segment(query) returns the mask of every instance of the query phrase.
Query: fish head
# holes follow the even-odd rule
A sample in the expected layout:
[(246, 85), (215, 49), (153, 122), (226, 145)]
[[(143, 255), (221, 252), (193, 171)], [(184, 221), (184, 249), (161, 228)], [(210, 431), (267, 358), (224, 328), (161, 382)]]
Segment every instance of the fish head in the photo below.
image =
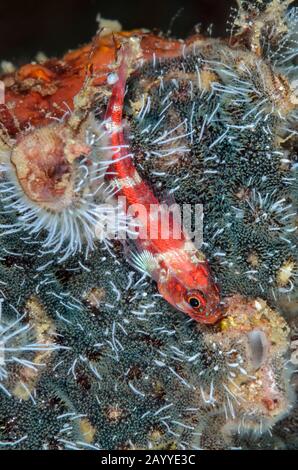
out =
[(182, 270), (181, 272), (173, 271), (169, 269), (164, 277), (157, 282), (160, 294), (172, 305), (177, 309), (185, 313), (198, 322), (206, 324), (214, 324), (223, 316), (223, 312), (220, 300), (220, 294), (218, 286), (213, 280), (207, 266), (202, 264), (195, 267), (190, 271)]

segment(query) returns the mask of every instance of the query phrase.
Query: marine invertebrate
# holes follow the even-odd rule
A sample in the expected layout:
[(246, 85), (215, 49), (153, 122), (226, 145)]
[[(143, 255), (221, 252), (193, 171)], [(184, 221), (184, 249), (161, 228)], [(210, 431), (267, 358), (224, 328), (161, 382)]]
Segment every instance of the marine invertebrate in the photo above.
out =
[(243, 38), (240, 33), (233, 40), (234, 49), (222, 41), (217, 42), (200, 40), (190, 50), (185, 47), (183, 59), (171, 59), (156, 61), (153, 67), (150, 63), (132, 76), (129, 83), (126, 110), (131, 128), (131, 146), (138, 157), (140, 173), (152, 181), (157, 191), (166, 189), (174, 194), (178, 203), (201, 203), (204, 207), (204, 249), (211, 258), (212, 266), (225, 293), (237, 292), (276, 300), (278, 296), (293, 293), (297, 275), (296, 240), (296, 181), (295, 144), (296, 95), (292, 68), (289, 76), (288, 71), (266, 61), (261, 48), (256, 60), (255, 52), (236, 48), (237, 40), (242, 46)]
[[(25, 231), (33, 238), (40, 232), (45, 232), (42, 251), (51, 251), (61, 257), (61, 261), (79, 251), (85, 251), (86, 255), (94, 248), (95, 241), (104, 239), (126, 230), (129, 220), (118, 204), (111, 200), (113, 192), (108, 184), (104, 184), (102, 176), (102, 168), (98, 162), (97, 142), (105, 139), (105, 131), (98, 126), (93, 125), (92, 115), (77, 133), (72, 127), (72, 122), (53, 124), (24, 133), (19, 136), (16, 142), (11, 142), (3, 148), (1, 170), (8, 176), (0, 185), (0, 191), (6, 214), (17, 213), (17, 220), (15, 224), (2, 225), (2, 234)], [(76, 119), (73, 113), (72, 120)]]
[[(228, 317), (222, 321), (220, 334), (207, 334), (205, 339), (214, 350), (218, 349), (231, 358), (224, 363), (228, 370), (226, 383), (222, 382), (225, 392), (226, 399), (225, 410), (227, 422), (224, 427), (226, 432), (236, 431), (240, 434), (251, 431), (261, 434), (272, 427), (282, 414), (286, 414), (291, 403), (291, 398), (287, 398), (291, 393), (288, 384), (288, 377), (290, 369), (285, 368), (285, 357), (288, 347), (289, 328), (285, 321), (262, 300), (246, 301), (235, 296), (229, 300)], [(241, 355), (243, 348), (248, 352)], [(281, 375), (284, 375), (284, 380), (280, 381)], [(233, 411), (235, 405), (238, 411)]]
[[(227, 428), (248, 424), (247, 414), (251, 409), (253, 384), (258, 384), (257, 394), (262, 412), (255, 410), (255, 432), (262, 431), (259, 424), (263, 422), (263, 431), (286, 412), (291, 400), (286, 369), (282, 367), (288, 348), (286, 322), (262, 302), (260, 311), (256, 309), (253, 301), (236, 298), (231, 300), (227, 318), (221, 326), (201, 326), (181, 313), (174, 315), (170, 308), (155, 292), (153, 286), (128, 268), (123, 260), (109, 256), (98, 248), (91, 259), (85, 260), (83, 256), (63, 262), (64, 277), (56, 272), (62, 266), (55, 262), (34, 281), (40, 303), (47, 306), (47, 315), (56, 326), (55, 343), (65, 348), (52, 353), (36, 384), (33, 404), (23, 399), (16, 404), (13, 397), (2, 396), (0, 407), (2, 417), (22, 414), (23, 419), (9, 425), (3, 422), (0, 428), (1, 442), (14, 444), (16, 448), (168, 448), (210, 448), (206, 438), (209, 420), (213, 416), (220, 420), (215, 447), (228, 447), (232, 445)], [(258, 364), (248, 344), (248, 333), (262, 328), (271, 346)], [(271, 398), (266, 379), (266, 368), (270, 368), (278, 389), (276, 405), (272, 407), (262, 404), (262, 398)], [(232, 381), (242, 389), (241, 393), (237, 391), (239, 407), (226, 389), (235, 394)], [(88, 301), (95, 292), (100, 292), (96, 303)], [(6, 287), (4, 292), (13, 299), (15, 293)], [(32, 277), (29, 273), (23, 274), (24, 284)], [(36, 265), (31, 268), (33, 273), (40, 262), (36, 260)], [(233, 366), (242, 356), (238, 367)], [(236, 416), (231, 416), (230, 405)], [(248, 400), (240, 400), (242, 395)], [(33, 423), (40, 421), (38, 427)]]
[(26, 400), (30, 397), (34, 404), (35, 402), (34, 397), (31, 393), (35, 386), (38, 379), (40, 369), (46, 366), (50, 353), (60, 348), (55, 343), (55, 333), (54, 326), (50, 320), (46, 317), (41, 307), (35, 299), (28, 300), (27, 307), (29, 318), (26, 318), (26, 312), (21, 315), (10, 303), (7, 308), (2, 297), (0, 303), (0, 313), (1, 327), (0, 331), (1, 337), (0, 346), (1, 359), (0, 366), (0, 388), (8, 397), (15, 396)]
[[(61, 254), (41, 249), (49, 229), (29, 237), (16, 212), (7, 209), (4, 194), (1, 198), (0, 223), (3, 231), (0, 249), (0, 285), (6, 316), (28, 311), (34, 321), (33, 331), (42, 345), (43, 358), (31, 351), (25, 361), (43, 360), (47, 365), (31, 375), (24, 363), (8, 373), (15, 381), (0, 393), (0, 447), (21, 449), (226, 448), (236, 447), (288, 447), (284, 434), (274, 423), (295, 420), (295, 409), (287, 419), (293, 401), (291, 384), (290, 343), (288, 325), (277, 308), (278, 297), (294, 299), (297, 262), (295, 249), (296, 149), (296, 52), (293, 29), (297, 11), (285, 13), (289, 2), (243, 3), (230, 39), (207, 38), (197, 35), (184, 41), (177, 41), (138, 31), (98, 35), (90, 45), (66, 55), (59, 65), (54, 61), (27, 66), (3, 76), (7, 89), (5, 106), (1, 108), (2, 137), (0, 161), (10, 168), (8, 173), (1, 173), (1, 189), (21, 188), (21, 198), (30, 189), (16, 180), (27, 158), (16, 158), (17, 172), (11, 165), (12, 155), (33, 137), (54, 128), (66, 132), (59, 158), (69, 160), (66, 170), (51, 188), (68, 183), (81, 171), (80, 164), (87, 156), (97, 173), (99, 159), (110, 160), (111, 154), (104, 141), (87, 141), (84, 129), (94, 133), (101, 129), (119, 64), (114, 45), (133, 35), (139, 39), (140, 49), (131, 68), (124, 105), (127, 141), (132, 149), (137, 170), (159, 197), (164, 189), (174, 194), (177, 202), (204, 203), (204, 250), (226, 298), (226, 318), (216, 325), (199, 325), (164, 302), (153, 286), (129, 267), (117, 242), (113, 243), (113, 253), (95, 240), (92, 256), (69, 244)], [(66, 151), (73, 138), (86, 149), (86, 155)], [(89, 167), (81, 187), (90, 190)], [(65, 116), (62, 104), (64, 98), (70, 108)], [(18, 388), (21, 379), (30, 393)], [(32, 112), (32, 103), (41, 105)], [(82, 247), (90, 244), (82, 239)], [(53, 117), (61, 121), (53, 124)], [(53, 327), (54, 341), (50, 340)]]

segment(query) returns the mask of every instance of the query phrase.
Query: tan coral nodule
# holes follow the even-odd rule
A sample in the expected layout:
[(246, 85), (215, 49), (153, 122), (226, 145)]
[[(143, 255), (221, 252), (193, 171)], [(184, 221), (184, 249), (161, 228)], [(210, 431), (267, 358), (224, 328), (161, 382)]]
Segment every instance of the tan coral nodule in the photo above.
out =
[(19, 139), (11, 154), (11, 161), (15, 169), (17, 179), (27, 197), (47, 209), (58, 211), (70, 205), (73, 197), (73, 189), (74, 181), (72, 167), (73, 160), (81, 155), (88, 154), (90, 150), (83, 142), (75, 141), (69, 131), (65, 127), (57, 125), (53, 125), (34, 130)]
[(214, 416), (218, 416), (221, 423), (222, 438), (228, 442), (234, 433), (244, 434), (250, 432), (259, 435), (268, 430), (278, 421), (288, 413), (293, 401), (293, 394), (289, 382), (291, 367), (286, 365), (289, 354), (289, 335), (290, 329), (283, 317), (262, 299), (248, 299), (239, 295), (235, 295), (226, 299), (226, 317), (221, 320), (213, 332), (204, 328), (204, 342), (210, 350), (216, 352), (218, 359), (217, 370), (223, 375), (219, 382), (214, 382), (212, 386), (212, 392), (205, 388), (202, 398), (214, 408)]

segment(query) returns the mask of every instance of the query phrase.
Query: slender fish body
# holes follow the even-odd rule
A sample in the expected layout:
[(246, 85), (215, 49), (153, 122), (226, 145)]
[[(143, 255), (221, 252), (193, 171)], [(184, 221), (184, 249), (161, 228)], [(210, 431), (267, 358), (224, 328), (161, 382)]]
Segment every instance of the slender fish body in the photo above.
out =
[[(219, 291), (217, 286), (213, 280), (208, 264), (203, 253), (196, 248), (181, 226), (179, 238), (174, 232), (176, 225), (175, 215), (171, 214), (165, 205), (160, 203), (149, 186), (139, 175), (134, 165), (133, 158), (125, 141), (123, 130), (123, 108), (126, 82), (130, 57), (129, 49), (123, 45), (121, 50), (122, 56), (117, 75), (117, 79), (112, 88), (112, 93), (107, 107), (105, 123), (108, 127), (113, 154), (107, 174), (111, 178), (116, 188), (116, 193), (124, 198), (127, 210), (137, 208), (134, 212), (136, 224), (145, 230), (139, 230), (138, 235), (134, 242), (134, 250), (130, 252), (130, 258), (136, 268), (148, 274), (156, 281), (159, 292), (165, 300), (177, 309), (185, 313), (200, 323), (213, 324), (222, 316)], [(167, 237), (162, 236), (161, 222), (165, 217), (168, 221), (168, 230)], [(157, 229), (154, 237), (150, 236), (150, 228), (153, 224)]]

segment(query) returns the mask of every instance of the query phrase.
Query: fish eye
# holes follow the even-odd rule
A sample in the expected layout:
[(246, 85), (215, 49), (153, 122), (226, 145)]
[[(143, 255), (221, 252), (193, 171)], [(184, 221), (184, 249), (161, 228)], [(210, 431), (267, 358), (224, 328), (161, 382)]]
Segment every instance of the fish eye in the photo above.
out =
[(190, 297), (188, 302), (189, 304), (192, 308), (196, 308), (200, 306), (200, 301), (195, 297)]
[(200, 311), (203, 309), (206, 304), (206, 300), (203, 294), (199, 291), (192, 291), (187, 294), (185, 299), (189, 305), (189, 306), (195, 310)]

